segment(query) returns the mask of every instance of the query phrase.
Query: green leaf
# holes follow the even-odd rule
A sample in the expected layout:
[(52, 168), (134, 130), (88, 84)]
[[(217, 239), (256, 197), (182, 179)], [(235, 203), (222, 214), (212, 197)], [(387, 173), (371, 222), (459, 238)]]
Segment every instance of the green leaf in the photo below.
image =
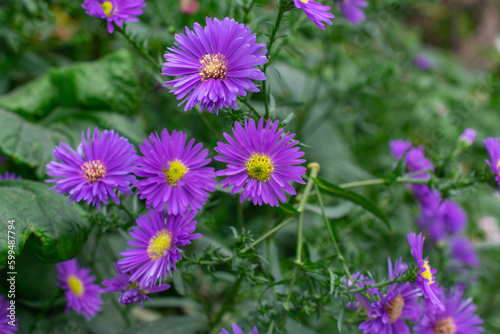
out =
[(294, 216), (299, 214), (300, 212), (295, 208), (291, 205), (286, 203), (280, 203), (280, 205), (278, 206), (274, 206), (273, 209), (277, 212), (282, 215), (289, 215)]
[(178, 333), (187, 334), (195, 334), (202, 330), (206, 332), (206, 320), (200, 316), (168, 316), (152, 322), (146, 322), (138, 326), (136, 326), (125, 331), (121, 334), (180, 334)]
[(344, 309), (341, 309), (339, 313), (337, 324), (338, 331), (341, 332), (343, 323), (344, 311)]
[(318, 177), (314, 179), (321, 192), (322, 192), (331, 196), (341, 198), (352, 202), (361, 206), (373, 214), (384, 222), (387, 226), (390, 231), (393, 231), (389, 221), (385, 215), (380, 211), (376, 205), (363, 196), (357, 193), (340, 187)]
[(56, 107), (77, 107), (87, 109), (99, 109), (129, 112), (137, 108), (145, 88), (139, 87), (138, 81), (132, 69), (134, 65), (133, 58), (127, 50), (121, 49), (97, 61), (60, 68), (51, 69), (41, 77), (19, 88), (0, 98), (0, 107), (13, 111), (26, 117), (36, 118), (46, 116)]
[(14, 220), (13, 225), (16, 229), (11, 229), (10, 240), (15, 240), (14, 250), (15, 256), (19, 255), (25, 245), (32, 250), (35, 256), (43, 262), (54, 263), (70, 259), (76, 256), (80, 251), (88, 236), (90, 225), (83, 209), (74, 203), (67, 204), (67, 198), (57, 196), (53, 191), (48, 190), (49, 186), (44, 183), (26, 180), (0, 181), (0, 228), (1, 232), (0, 237), (0, 267), (6, 266), (9, 248), (9, 235), (8, 231), (9, 220)]

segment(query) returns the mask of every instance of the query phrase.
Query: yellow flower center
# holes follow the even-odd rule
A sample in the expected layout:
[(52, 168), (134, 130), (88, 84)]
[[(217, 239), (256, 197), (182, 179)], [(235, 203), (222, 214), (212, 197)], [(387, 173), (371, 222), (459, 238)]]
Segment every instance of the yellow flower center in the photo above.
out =
[(430, 267), (429, 267), (428, 263), (429, 263), (428, 261), (424, 261), (424, 265), (425, 271), (421, 272), (421, 276), (427, 279), (429, 281), (426, 283), (430, 285), (434, 283), (433, 278)]
[(113, 8), (113, 4), (109, 1), (104, 1), (101, 6), (105, 13), (108, 18), (111, 14), (112, 8)]
[(456, 326), (452, 318), (451, 317), (447, 317), (438, 321), (434, 327), (434, 333), (437, 334), (455, 334), (456, 332)]
[(171, 243), (172, 237), (170, 233), (167, 229), (163, 229), (165, 230), (158, 231), (155, 236), (150, 239), (147, 251), (150, 258), (154, 260), (164, 257), (165, 250), (169, 250), (171, 247)]
[(304, 3), (308, 3), (309, 0), (299, 0)]
[(87, 181), (89, 183), (94, 183), (98, 181), (98, 180), (106, 175), (106, 169), (104, 165), (99, 161), (101, 160), (92, 160), (94, 161), (89, 161), (84, 163), (84, 165), (80, 167), (84, 173), (84, 177)]
[(211, 78), (216, 79), (221, 79), (226, 78), (227, 70), (227, 62), (224, 55), (219, 53), (214, 55), (207, 54), (200, 60), (200, 64), (201, 64), (199, 73), (202, 77), (202, 82)]
[(70, 288), (74, 295), (78, 296), (76, 297), (81, 297), (84, 293), (85, 289), (84, 288), (83, 282), (77, 277), (74, 275), (69, 275), (67, 281), (68, 284)]
[(163, 170), (167, 180), (167, 183), (173, 186), (176, 186), (178, 182), (189, 170), (189, 168), (183, 164), (180, 160), (176, 159), (169, 163), (169, 167), (164, 167)]
[(263, 154), (254, 153), (244, 166), (246, 166), (246, 170), (248, 174), (251, 178), (256, 179), (260, 181), (264, 181), (264, 182), (269, 180), (274, 169), (271, 159), (267, 156)]
[(398, 294), (395, 298), (390, 301), (388, 306), (386, 306), (386, 310), (387, 310), (390, 322), (393, 323), (401, 316), (404, 305), (404, 300), (401, 294)]
[(500, 176), (500, 158), (497, 162), (496, 169), (497, 167), (497, 175)]

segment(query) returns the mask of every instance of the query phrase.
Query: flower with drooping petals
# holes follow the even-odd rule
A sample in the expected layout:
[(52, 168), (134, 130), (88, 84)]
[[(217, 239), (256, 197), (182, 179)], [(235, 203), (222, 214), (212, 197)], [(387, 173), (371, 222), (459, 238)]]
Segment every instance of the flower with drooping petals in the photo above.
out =
[(218, 142), (214, 150), (221, 155), (214, 157), (214, 159), (228, 164), (226, 169), (215, 172), (217, 176), (227, 176), (220, 182), (224, 189), (233, 186), (231, 193), (234, 194), (243, 189), (240, 199), (242, 203), (245, 199), (252, 200), (254, 204), (262, 205), (263, 202), (272, 206), (279, 206), (279, 202), (286, 202), (284, 191), (292, 195), (296, 194), (295, 190), (288, 182), (292, 181), (305, 184), (301, 177), (306, 171), (305, 167), (296, 165), (303, 163), (305, 159), (300, 159), (304, 154), (297, 145), (298, 141), (291, 141), (296, 134), (284, 133), (284, 129), (278, 130), (278, 121), (273, 122), (268, 120), (264, 128), (264, 118), (261, 118), (256, 126), (254, 119), (246, 120), (244, 129), (237, 121), (233, 129), (234, 139), (228, 134), (223, 134), (229, 144)]
[(313, 0), (294, 0), (295, 7), (303, 9), (305, 13), (320, 29), (324, 30), (325, 28), (324, 22), (332, 26), (331, 18), (336, 18), (333, 14), (328, 12), (331, 8), (323, 5)]
[[(232, 325), (232, 329), (234, 333), (235, 334), (244, 334), (243, 330), (242, 330), (235, 324)], [(254, 327), (252, 331), (253, 332), (247, 333), (250, 334), (259, 334), (258, 331), (257, 327)], [(231, 334), (230, 332), (225, 329), (222, 329), (220, 333), (221, 334)]]
[(90, 270), (87, 268), (79, 268), (76, 259), (72, 259), (72, 260), (61, 262), (57, 264), (59, 284), (57, 285), (65, 290), (65, 297), (67, 302), (66, 313), (68, 313), (70, 309), (73, 309), (76, 313), (84, 315), (87, 320), (94, 316), (100, 311), (102, 302), (99, 296), (100, 287), (95, 283), (94, 285), (95, 277), (90, 274)]
[(136, 220), (138, 226), (134, 226), (133, 230), (130, 234), (134, 240), (128, 241), (128, 244), (135, 247), (120, 253), (124, 258), (120, 259), (118, 263), (125, 272), (131, 272), (130, 281), (136, 281), (139, 286), (144, 287), (151, 287), (156, 285), (157, 281), (162, 278), (167, 279), (167, 271), (172, 277), (171, 266), (176, 270), (176, 266), (175, 262), (182, 259), (181, 254), (182, 250), (179, 246), (184, 246), (190, 244), (192, 240), (201, 237), (201, 233), (196, 233), (192, 234), (195, 230), (197, 222), (194, 220), (195, 212), (191, 212), (185, 215), (169, 215), (165, 216), (163, 211), (158, 211), (150, 209), (149, 215), (142, 215)]
[(438, 287), (439, 284), (436, 282), (434, 276), (437, 271), (436, 269), (432, 269), (429, 264), (428, 258), (423, 259), (423, 246), (425, 238), (420, 232), (418, 236), (412, 232), (407, 235), (407, 238), (411, 248), (411, 254), (415, 259), (419, 268), (419, 270), (415, 284), (422, 292), (425, 299), (426, 306), (433, 312), (443, 311), (444, 307), (442, 302), (438, 297), (443, 293)]
[(5, 299), (3, 295), (0, 295), (0, 334), (11, 334), (18, 330), (18, 323), (17, 318), (14, 320), (9, 319), (10, 311), (8, 308), (15, 309), (15, 303), (14, 307), (9, 300)]
[(343, 16), (347, 18), (351, 23), (351, 24), (355, 25), (364, 20), (366, 17), (362, 9), (363, 8), (368, 6), (367, 2), (363, 0), (341, 0), (338, 4), (340, 10)]
[(437, 313), (427, 312), (425, 313), (423, 318), (414, 328), (415, 334), (477, 334), (485, 331), (481, 325), (483, 321), (478, 315), (474, 314), (477, 308), (473, 303), (471, 298), (462, 301), (462, 291), (458, 290), (452, 295), (447, 294), (443, 295), (442, 302), (444, 306), (444, 310)]
[(0, 174), (0, 181), (7, 180), (21, 180), (22, 178), (22, 177), (10, 172), (7, 171), (2, 174)]
[(495, 178), (498, 183), (500, 188), (500, 136), (495, 138), (486, 138), (483, 142), (490, 156), (491, 161), (485, 160), (488, 165), (490, 166), (492, 171), (496, 176)]
[[(396, 283), (390, 285), (387, 292), (380, 296), (381, 300), (371, 303), (369, 314), (370, 319), (360, 324), (359, 329), (366, 333), (389, 334), (395, 333), (402, 334), (410, 334), (409, 328), (403, 319), (415, 321), (419, 318), (420, 305), (417, 300), (421, 294), (420, 290), (414, 288), (408, 283)], [(389, 273), (389, 279), (394, 279), (402, 275), (407, 270), (407, 265), (402, 263), (402, 259), (400, 257), (395, 263), (393, 269), (391, 259), (388, 259)]]
[(82, 200), (100, 209), (101, 202), (107, 205), (109, 196), (114, 203), (119, 204), (120, 202), (116, 194), (116, 189), (126, 194), (132, 194), (130, 187), (135, 180), (132, 171), (136, 166), (136, 153), (135, 148), (128, 140), (112, 130), (104, 130), (101, 135), (97, 127), (92, 136), (89, 128), (87, 132), (87, 139), (82, 132), (82, 141), (76, 152), (67, 144), (63, 142), (53, 150), (53, 156), (61, 162), (53, 161), (47, 164), (47, 175), (58, 178), (45, 181), (57, 183), (51, 188), (57, 193), (64, 194), (68, 193), (69, 202), (78, 202)]
[(120, 266), (115, 262), (115, 268), (117, 271), (117, 277), (109, 280), (104, 280), (101, 284), (105, 286), (100, 292), (122, 292), (118, 300), (121, 304), (128, 305), (134, 304), (140, 301), (141, 309), (143, 306), (143, 301), (147, 299), (153, 303), (148, 294), (164, 291), (170, 288), (170, 285), (163, 283), (156, 287), (142, 287), (136, 282), (130, 280), (130, 275), (124, 272)]
[(203, 148), (202, 143), (196, 143), (193, 138), (186, 144), (187, 134), (175, 131), (170, 134), (165, 128), (159, 137), (157, 133), (152, 133), (149, 137), (149, 142), (146, 138), (143, 144), (138, 147), (144, 156), (138, 158), (138, 166), (134, 171), (137, 176), (143, 178), (134, 184), (137, 188), (141, 199), (146, 199), (146, 206), (162, 211), (167, 204), (167, 213), (172, 214), (181, 214), (187, 212), (190, 208), (195, 211), (202, 208), (209, 196), (209, 192), (214, 192), (216, 184), (214, 168), (204, 167), (212, 161), (208, 157), (208, 150)]
[(174, 46), (168, 48), (165, 57), (166, 61), (162, 70), (163, 75), (178, 77), (170, 81), (166, 81), (165, 86), (174, 86), (172, 91), (178, 100), (183, 99), (179, 106), (186, 103), (184, 110), (190, 110), (201, 101), (201, 109), (216, 113), (223, 108), (239, 109), (236, 103), (237, 95), (246, 96), (246, 91), (259, 92), (252, 80), (266, 80), (265, 74), (255, 66), (267, 63), (265, 44), (256, 43), (256, 34), (252, 34), (250, 28), (227, 17), (221, 21), (217, 19), (206, 18), (206, 25), (203, 29), (200, 24), (195, 23), (192, 31), (186, 27), (186, 34), (176, 34)]
[(101, 0), (84, 0), (83, 7), (88, 15), (107, 20), (108, 33), (114, 33), (113, 21), (118, 27), (122, 27), (124, 21), (138, 22), (140, 20), (136, 16), (141, 15), (143, 11), (142, 8), (146, 6), (145, 0), (107, 0), (109, 1)]

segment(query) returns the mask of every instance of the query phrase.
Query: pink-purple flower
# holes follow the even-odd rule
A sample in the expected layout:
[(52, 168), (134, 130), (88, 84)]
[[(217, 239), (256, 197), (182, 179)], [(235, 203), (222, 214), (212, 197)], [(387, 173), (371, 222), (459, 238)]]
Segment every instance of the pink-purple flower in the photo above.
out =
[(233, 187), (230, 193), (235, 194), (241, 190), (240, 203), (247, 199), (252, 201), (255, 205), (264, 203), (278, 207), (280, 202), (286, 202), (285, 192), (295, 196), (296, 192), (290, 182), (306, 183), (301, 179), (307, 170), (304, 166), (296, 166), (306, 161), (301, 158), (304, 154), (297, 145), (298, 141), (293, 139), (296, 134), (284, 133), (284, 129), (278, 129), (278, 121), (273, 122), (268, 119), (264, 127), (264, 118), (261, 118), (256, 126), (253, 119), (245, 120), (244, 128), (236, 121), (233, 130), (234, 138), (224, 132), (224, 136), (229, 144), (218, 142), (214, 150), (220, 154), (213, 159), (226, 163), (228, 168), (215, 172), (219, 176), (226, 176), (221, 182), (223, 188)]
[(237, 96), (246, 96), (246, 91), (259, 92), (252, 80), (266, 80), (265, 74), (255, 66), (267, 63), (265, 44), (256, 43), (256, 34), (252, 34), (250, 28), (227, 17), (221, 21), (217, 19), (206, 18), (206, 25), (203, 29), (200, 24), (195, 23), (192, 31), (186, 27), (186, 34), (176, 34), (174, 46), (168, 48), (165, 57), (166, 61), (162, 70), (163, 75), (178, 77), (170, 81), (166, 81), (165, 86), (174, 86), (172, 91), (178, 100), (183, 99), (179, 105), (186, 103), (184, 110), (190, 110), (200, 102), (202, 111), (206, 109), (217, 114), (220, 109), (229, 108), (238, 109), (236, 102)]
[[(233, 324), (232, 327), (233, 333), (236, 334), (245, 334), (241, 328), (240, 328), (235, 324)], [(252, 331), (249, 333), (247, 334), (259, 334), (258, 331), (257, 327), (254, 327)], [(220, 333), (221, 334), (231, 334), (230, 332), (225, 329), (222, 329)]]
[(425, 300), (426, 307), (432, 312), (444, 311), (444, 307), (442, 302), (439, 298), (443, 292), (438, 287), (439, 284), (435, 281), (435, 276), (437, 270), (432, 268), (429, 264), (428, 258), (423, 259), (423, 246), (425, 238), (420, 232), (418, 236), (412, 232), (406, 236), (410, 245), (412, 255), (415, 259), (419, 268), (419, 271), (416, 280), (415, 285), (421, 290)]
[(112, 130), (104, 130), (101, 135), (97, 127), (92, 135), (89, 128), (85, 139), (85, 133), (82, 133), (82, 142), (76, 151), (66, 143), (62, 142), (53, 150), (53, 157), (60, 161), (53, 161), (47, 164), (48, 175), (56, 178), (45, 181), (56, 183), (51, 189), (60, 194), (67, 194), (70, 201), (78, 202), (82, 200), (100, 209), (101, 203), (108, 204), (108, 196), (116, 205), (120, 203), (116, 191), (128, 194), (132, 194), (130, 187), (135, 180), (132, 170), (136, 167), (136, 149), (128, 140)]
[(304, 10), (305, 14), (321, 29), (324, 30), (325, 28), (324, 22), (332, 26), (332, 22), (330, 19), (335, 17), (333, 14), (328, 12), (331, 8), (323, 5), (313, 0), (293, 0), (296, 8), (300, 8)]
[(108, 33), (113, 33), (114, 29), (113, 22), (119, 27), (122, 27), (124, 21), (129, 21), (136, 22), (140, 20), (136, 17), (143, 13), (142, 8), (146, 6), (145, 0), (107, 0), (109, 1), (101, 0), (84, 0), (83, 7), (88, 15), (107, 20)]
[[(0, 295), (0, 334), (11, 334), (18, 330), (18, 319), (15, 314), (16, 310), (15, 300), (13, 299), (9, 300), (5, 299), (3, 295)], [(10, 318), (11, 314), (13, 318)], [(12, 310), (14, 314), (11, 313)], [(14, 303), (10, 302), (13, 301)]]
[(144, 156), (138, 158), (138, 166), (134, 171), (137, 176), (143, 178), (134, 184), (137, 188), (141, 199), (146, 199), (146, 206), (163, 211), (166, 204), (168, 214), (182, 214), (191, 209), (197, 212), (205, 204), (209, 196), (209, 192), (214, 192), (216, 184), (214, 168), (205, 166), (212, 161), (208, 156), (208, 150), (200, 143), (195, 144), (194, 138), (187, 142), (187, 134), (173, 130), (171, 134), (165, 128), (159, 137), (157, 133), (152, 133), (149, 137), (149, 142), (146, 138), (143, 144), (138, 147)]
[(164, 291), (170, 288), (170, 285), (163, 283), (158, 286), (153, 286), (149, 287), (145, 286), (141, 286), (135, 281), (130, 280), (130, 275), (124, 272), (122, 268), (115, 262), (115, 268), (117, 271), (117, 277), (108, 280), (104, 280), (101, 284), (105, 286), (106, 288), (101, 289), (101, 292), (122, 292), (118, 300), (121, 304), (128, 305), (135, 304), (140, 301), (141, 309), (143, 306), (143, 301), (147, 299), (153, 303), (148, 294)]
[(472, 297), (462, 301), (462, 291), (458, 290), (453, 294), (443, 294), (442, 301), (444, 307), (441, 311), (434, 313), (427, 310), (422, 319), (414, 328), (415, 334), (438, 334), (443, 333), (448, 334), (477, 334), (485, 331), (481, 325), (483, 321), (478, 315), (474, 314), (477, 308), (473, 303)]
[(71, 308), (77, 313), (83, 315), (87, 320), (94, 316), (100, 311), (102, 302), (99, 296), (100, 289), (98, 285), (94, 283), (95, 277), (90, 274), (90, 270), (87, 268), (79, 268), (76, 259), (72, 259), (72, 260), (61, 262), (57, 264), (59, 284), (57, 285), (65, 290), (65, 297), (67, 302), (66, 309), (67, 314)]
[(473, 144), (474, 141), (477, 134), (477, 133), (474, 129), (468, 128), (466, 128), (459, 138), (459, 140), (463, 141), (465, 143), (469, 146)]
[(0, 174), (0, 181), (9, 180), (21, 180), (22, 178), (23, 177), (19, 176), (12, 172), (5, 171), (3, 174)]
[(139, 286), (144, 287), (150, 287), (155, 286), (158, 280), (167, 279), (167, 271), (172, 277), (171, 266), (176, 270), (176, 261), (183, 259), (180, 252), (183, 252), (180, 247), (190, 244), (192, 240), (202, 236), (198, 233), (192, 233), (195, 231), (197, 222), (193, 219), (196, 213), (192, 212), (185, 215), (164, 215), (163, 211), (149, 209), (149, 215), (142, 215), (136, 220), (137, 224), (130, 233), (133, 240), (128, 241), (128, 244), (135, 247), (119, 253), (124, 257), (117, 262), (125, 272), (131, 272), (130, 281), (136, 281)]
[(488, 138), (483, 141), (486, 148), (490, 156), (490, 161), (486, 160), (486, 163), (491, 167), (491, 171), (495, 174), (495, 178), (500, 186), (500, 136), (495, 138)]
[(479, 267), (479, 260), (477, 254), (471, 241), (467, 238), (462, 236), (463, 237), (458, 237), (451, 239), (449, 243), (450, 245), (450, 257), (454, 260), (461, 264), (463, 264), (472, 267)]
[(363, 8), (368, 6), (368, 3), (364, 0), (340, 0), (338, 3), (339, 8), (343, 16), (347, 18), (351, 23), (351, 24), (355, 25), (364, 20), (366, 17), (362, 9)]

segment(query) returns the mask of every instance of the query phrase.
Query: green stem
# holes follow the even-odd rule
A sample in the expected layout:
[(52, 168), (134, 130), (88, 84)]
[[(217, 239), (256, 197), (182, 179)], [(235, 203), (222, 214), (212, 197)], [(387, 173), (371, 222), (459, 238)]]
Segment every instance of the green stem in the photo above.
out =
[[(385, 184), (393, 182), (400, 183), (424, 184), (429, 184), (431, 180), (427, 179), (419, 179), (403, 177), (399, 177), (394, 181), (387, 179), (379, 178), (381, 179), (374, 179), (359, 181), (351, 182), (338, 185), (343, 188), (349, 188), (373, 185)], [(449, 182), (448, 180), (432, 179), (431, 183)]]
[(247, 6), (245, 6), (244, 13), (244, 15), (242, 23), (245, 24), (246, 24), (248, 19), (248, 15), (252, 8), (255, 2), (255, 0), (250, 0), (250, 4)]
[(239, 100), (248, 107), (251, 112), (259, 119), (261, 118), (261, 116), (255, 108), (248, 102), (246, 98), (239, 97)]
[(225, 313), (229, 310), (238, 294), (239, 289), (245, 275), (241, 274), (240, 275), (231, 289), (226, 295), (225, 299), (221, 308), (217, 314), (214, 319), (210, 324), (210, 327), (213, 328), (217, 325)]
[(292, 280), (290, 285), (289, 290), (286, 301), (284, 305), (284, 309), (287, 310), (289, 310), (289, 306), (293, 292), (293, 288), (295, 284), (296, 279), (298, 275), (298, 266), (295, 266), (294, 269), (292, 276)]
[[(371, 285), (356, 289), (343, 291), (338, 291), (339, 293), (346, 294), (350, 294), (359, 292), (363, 292), (376, 287), (381, 287), (395, 283), (404, 282), (408, 281), (407, 280), (407, 275), (404, 275), (393, 279), (381, 282)], [(353, 285), (350, 286), (354, 286), (354, 283)]]
[(318, 200), (321, 210), (323, 220), (328, 230), (333, 244), (339, 259), (341, 261), (344, 271), (350, 280), (352, 281), (352, 277), (344, 257), (340, 250), (339, 246), (336, 240), (335, 236), (331, 227), (328, 219), (325, 212), (324, 206), (319, 188), (315, 182), (315, 189)]
[(116, 27), (117, 31), (122, 34), (125, 38), (143, 57), (146, 60), (152, 65), (155, 70), (161, 72), (161, 67), (145, 49), (139, 45), (138, 45), (136, 41), (132, 39), (130, 35), (126, 32), (125, 28), (125, 24), (123, 27)]

